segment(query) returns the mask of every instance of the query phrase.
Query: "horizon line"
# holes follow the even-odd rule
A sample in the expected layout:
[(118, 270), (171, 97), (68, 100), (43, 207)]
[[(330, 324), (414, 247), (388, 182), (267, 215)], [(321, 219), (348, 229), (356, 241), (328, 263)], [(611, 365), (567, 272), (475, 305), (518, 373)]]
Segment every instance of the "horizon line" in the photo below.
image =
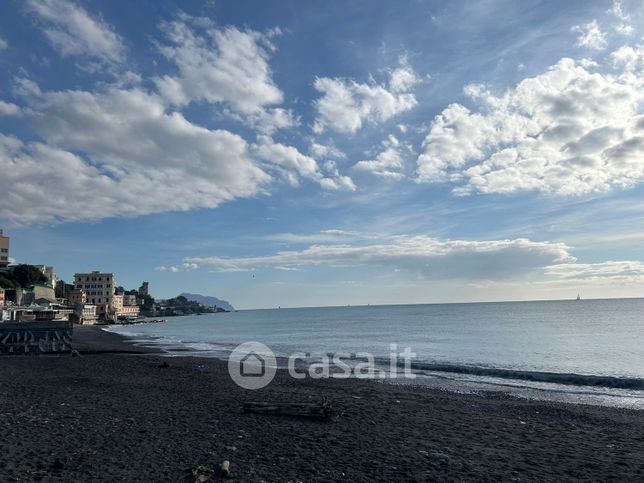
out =
[(613, 297), (591, 298), (582, 298), (578, 300), (575, 298), (549, 299), (510, 300), (475, 301), (465, 302), (432, 302), (412, 303), (364, 304), (329, 305), (321, 306), (279, 306), (235, 309), (234, 311), (269, 310), (309, 309), (318, 308), (342, 308), (365, 307), (377, 307), (429, 305), (455, 305), (478, 304), (509, 303), (551, 302), (563, 302), (567, 301), (574, 302), (611, 300), (631, 300), (644, 299), (644, 296), (640, 297)]

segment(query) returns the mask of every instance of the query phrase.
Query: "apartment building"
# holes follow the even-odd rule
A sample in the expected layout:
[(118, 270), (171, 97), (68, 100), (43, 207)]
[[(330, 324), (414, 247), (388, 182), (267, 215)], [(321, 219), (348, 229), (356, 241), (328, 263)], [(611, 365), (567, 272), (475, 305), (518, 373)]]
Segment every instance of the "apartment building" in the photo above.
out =
[(2, 228), (0, 229), (0, 268), (6, 267), (9, 263), (9, 255), (10, 237), (4, 236)]
[(86, 302), (95, 305), (104, 305), (113, 309), (115, 293), (115, 277), (113, 273), (106, 273), (94, 271), (89, 273), (77, 273), (74, 277), (74, 283), (75, 289), (79, 289), (84, 291), (86, 295)]

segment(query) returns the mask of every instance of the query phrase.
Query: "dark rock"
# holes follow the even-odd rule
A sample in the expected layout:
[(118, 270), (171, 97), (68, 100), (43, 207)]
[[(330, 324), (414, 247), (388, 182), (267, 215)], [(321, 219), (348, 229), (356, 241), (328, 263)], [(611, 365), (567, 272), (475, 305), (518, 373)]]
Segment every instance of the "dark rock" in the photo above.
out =
[(433, 451), (429, 452), (421, 451), (420, 453), (424, 455), (433, 462), (441, 464), (449, 464), (451, 459), (449, 455), (438, 451)]

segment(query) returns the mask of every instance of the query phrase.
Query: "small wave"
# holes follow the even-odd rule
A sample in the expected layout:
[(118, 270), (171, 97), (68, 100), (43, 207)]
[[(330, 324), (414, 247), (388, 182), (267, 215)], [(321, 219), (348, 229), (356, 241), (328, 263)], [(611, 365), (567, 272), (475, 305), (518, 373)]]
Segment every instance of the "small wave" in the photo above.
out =
[(494, 368), (475, 366), (412, 362), (412, 369), (420, 371), (428, 371), (491, 377), (566, 385), (600, 387), (620, 389), (644, 390), (644, 379), (636, 378), (626, 378), (611, 376), (587, 375), (571, 373), (558, 373)]

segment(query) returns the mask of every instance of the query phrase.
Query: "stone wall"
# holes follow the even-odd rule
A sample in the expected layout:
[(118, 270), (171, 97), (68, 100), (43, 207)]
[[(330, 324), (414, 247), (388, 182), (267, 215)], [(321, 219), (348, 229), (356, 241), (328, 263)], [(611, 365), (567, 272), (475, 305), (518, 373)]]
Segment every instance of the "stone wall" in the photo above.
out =
[(73, 326), (71, 323), (59, 322), (45, 323), (47, 322), (38, 322), (32, 323), (28, 322), (26, 323), (4, 323), (0, 324), (0, 355), (11, 354), (27, 354), (35, 355), (39, 354), (60, 353), (70, 352), (72, 349), (72, 342)]

